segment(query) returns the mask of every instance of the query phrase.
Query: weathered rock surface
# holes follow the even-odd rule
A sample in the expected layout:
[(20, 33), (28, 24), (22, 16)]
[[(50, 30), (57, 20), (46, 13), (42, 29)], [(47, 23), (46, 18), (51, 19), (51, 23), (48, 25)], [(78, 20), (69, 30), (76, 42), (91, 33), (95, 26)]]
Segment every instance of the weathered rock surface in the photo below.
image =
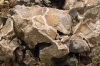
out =
[[(43, 66), (52, 66), (50, 65), (59, 66), (63, 66), (65, 65), (74, 66), (77, 64), (81, 63), (81, 65), (87, 65), (91, 63), (92, 62), (91, 58), (93, 55), (94, 49), (96, 44), (97, 36), (99, 36), (100, 32), (100, 11), (99, 0), (65, 0), (65, 3), (62, 8), (66, 10), (60, 10), (55, 8), (41, 7), (37, 5), (33, 6), (16, 5), (15, 7), (10, 10), (11, 11), (7, 20), (2, 20), (1, 15), (0, 17), (0, 65), (2, 66), (6, 65), (11, 66), (11, 65), (16, 66), (38, 66), (36, 65)], [(50, 1), (45, 0), (41, 0), (40, 2), (37, 0), (35, 0), (36, 3), (42, 5), (39, 3), (44, 2), (46, 3), (43, 5), (48, 5), (48, 6), (54, 1), (50, 0)], [(32, 4), (31, 1), (32, 0), (23, 0), (21, 1), (27, 4), (27, 5)], [(20, 3), (21, 0), (17, 0), (16, 3)]]
[[(62, 33), (65, 34), (70, 34), (71, 24), (72, 26), (71, 17), (68, 13), (68, 11), (64, 11), (51, 8), (47, 8), (43, 7), (43, 8), (38, 6), (26, 7), (24, 7), (20, 6), (21, 9), (15, 9), (14, 11), (16, 12), (15, 15), (12, 16), (14, 21), (14, 27), (15, 31), (19, 37), (27, 43), (30, 48), (34, 48), (39, 44), (40, 46), (38, 50), (40, 51), (40, 57), (43, 62), (44, 60), (44, 59), (49, 61), (50, 59), (54, 57), (59, 58), (69, 53), (69, 49), (67, 45), (65, 44), (67, 43), (63, 44), (62, 44), (61, 40), (60, 40), (57, 38), (56, 37), (60, 35), (57, 32), (57, 31)], [(42, 44), (45, 44), (46, 47), (46, 43), (48, 47), (44, 48), (43, 49)], [(51, 62), (47, 63), (50, 64), (50, 63)]]
[[(94, 13), (90, 12), (91, 9), (86, 11), (84, 15), (82, 20), (80, 20), (80, 22), (73, 26), (72, 18), (71, 17), (68, 10), (60, 10), (52, 8), (49, 8), (37, 6), (28, 7), (22, 6), (16, 6), (14, 10), (15, 13), (12, 17), (14, 24), (14, 28), (16, 35), (22, 39), (27, 45), (28, 43), (29, 48), (33, 49), (34, 47), (36, 51), (37, 49), (38, 51), (38, 53), (37, 53), (41, 60), (41, 61), (47, 65), (51, 65), (53, 64), (51, 60), (54, 56), (54, 58), (59, 58), (64, 56), (70, 52), (78, 53), (87, 52), (85, 51), (90, 51), (93, 46), (94, 48), (94, 42), (90, 41), (93, 37), (97, 37), (100, 33), (99, 31), (100, 27), (98, 26), (100, 26), (99, 22), (99, 17), (97, 17), (98, 19), (92, 17), (95, 17), (93, 16), (87, 16), (89, 13), (93, 15), (94, 15), (100, 12), (98, 11)], [(92, 8), (95, 9), (99, 9), (99, 7), (97, 8)], [(72, 33), (74, 35), (69, 35)], [(48, 62), (45, 61), (49, 60), (48, 61)], [(97, 20), (94, 20), (95, 19)]]

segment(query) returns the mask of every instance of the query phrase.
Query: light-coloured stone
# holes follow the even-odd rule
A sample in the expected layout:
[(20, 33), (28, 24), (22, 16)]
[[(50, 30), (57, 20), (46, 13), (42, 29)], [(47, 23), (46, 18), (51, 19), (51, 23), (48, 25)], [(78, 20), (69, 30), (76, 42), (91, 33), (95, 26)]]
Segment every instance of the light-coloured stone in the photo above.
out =
[(0, 60), (7, 61), (11, 60), (10, 59), (10, 58), (14, 59), (14, 54), (13, 53), (15, 50), (19, 45), (17, 42), (18, 41), (12, 40), (10, 43), (9, 40), (2, 39), (0, 42), (0, 49), (1, 47), (0, 52)]
[(90, 5), (92, 5), (99, 6), (100, 4), (100, 0), (89, 0), (86, 2)]
[(70, 32), (71, 27), (72, 23), (71, 21), (71, 17), (72, 16), (68, 15), (68, 11), (66, 11), (50, 8), (36, 6), (28, 7), (21, 6), (20, 10), (19, 8), (14, 10), (15, 11), (15, 15), (12, 16), (14, 21), (14, 28), (17, 35), (18, 36), (27, 43), (30, 48), (35, 48), (36, 45), (40, 43), (43, 44), (43, 43), (47, 43), (51, 44), (51, 45), (43, 49), (39, 50), (40, 51), (40, 55), (38, 56), (42, 59), (40, 60), (44, 62), (47, 60), (49, 61), (47, 62), (45, 63), (47, 64), (52, 64), (51, 58), (55, 57), (58, 58), (62, 57), (69, 53), (69, 49), (66, 44), (62, 44), (61, 41), (62, 40), (55, 40), (56, 37), (58, 33), (56, 32), (58, 31), (63, 33), (64, 34), (69, 34)]
[(3, 37), (4, 36), (8, 37), (9, 35), (9, 37), (13, 35), (14, 35), (13, 26), (13, 21), (10, 17), (8, 20), (7, 18), (6, 24), (2, 27), (1, 32)]
[[(100, 34), (100, 19), (99, 21), (100, 16), (99, 11), (100, 13), (100, 7), (96, 7), (88, 9), (87, 10), (83, 12), (82, 18), (81, 18), (79, 13), (78, 12), (74, 12), (77, 13), (75, 17), (77, 17), (79, 18), (75, 21), (78, 22), (74, 25), (73, 26), (72, 16), (73, 14), (71, 15), (72, 12), (71, 12), (67, 10), (59, 10), (57, 9), (44, 7), (36, 6), (27, 7), (23, 6), (16, 6), (14, 10), (15, 13), (12, 17), (14, 26), (14, 30), (17, 36), (27, 44), (29, 48), (34, 49), (36, 51), (38, 51), (38, 56), (43, 63), (45, 63), (46, 66), (51, 65), (53, 65), (52, 58), (59, 58), (63, 57), (70, 52), (79, 53), (90, 51), (95, 45), (96, 42), (91, 40), (95, 39), (96, 41), (96, 37)], [(4, 33), (8, 33), (4, 35), (8, 35), (9, 31), (11, 31), (12, 30), (7, 31), (3, 33), (4, 26), (3, 28), (2, 31), (3, 35)], [(29, 62), (25, 60), (24, 63), (26, 63), (28, 65), (32, 59), (30, 59)], [(79, 22), (76, 21), (79, 20)], [(11, 23), (12, 22), (8, 23), (11, 24)], [(70, 14), (68, 13), (70, 12)]]
[(76, 34), (70, 37), (72, 38), (70, 39), (72, 42), (70, 46), (70, 51), (73, 52), (78, 53), (86, 51), (90, 51), (90, 49), (88, 43), (84, 40), (83, 39), (84, 37), (80, 34)]

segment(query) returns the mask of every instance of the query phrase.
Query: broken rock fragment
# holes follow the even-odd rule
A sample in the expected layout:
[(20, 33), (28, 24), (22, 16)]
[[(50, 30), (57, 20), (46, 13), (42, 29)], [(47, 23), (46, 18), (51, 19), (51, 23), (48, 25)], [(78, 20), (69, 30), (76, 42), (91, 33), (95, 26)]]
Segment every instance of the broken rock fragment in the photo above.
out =
[(72, 42), (70, 46), (70, 51), (72, 52), (79, 53), (87, 51), (90, 51), (90, 49), (87, 42), (84, 40), (83, 41), (84, 36), (83, 38), (82, 36), (78, 34), (79, 35), (73, 35), (71, 38), (71, 42)]
[(13, 26), (13, 21), (10, 17), (8, 20), (7, 18), (6, 24), (2, 27), (1, 32), (2, 36), (8, 37), (12, 37), (14, 35)]
[(13, 53), (15, 50), (19, 45), (16, 41), (12, 40), (10, 43), (9, 40), (2, 39), (0, 42), (0, 48), (1, 46), (0, 53), (0, 60), (7, 61), (11, 60), (9, 59), (14, 59), (14, 54)]
[[(72, 9), (72, 11), (64, 10), (60, 10), (52, 8), (42, 7), (38, 6), (34, 6), (28, 7), (17, 5), (13, 10), (15, 14), (10, 18), (8, 19), (6, 24), (5, 24), (1, 30), (3, 36), (6, 36), (13, 35), (13, 29), (11, 28), (14, 28), (15, 34), (16, 36), (25, 42), (29, 49), (26, 51), (25, 55), (24, 56), (23, 51), (19, 50), (16, 51), (17, 55), (17, 57), (20, 57), (20, 59), (16, 59), (20, 62), (21, 62), (23, 57), (23, 63), (27, 65), (32, 65), (31, 62), (35, 62), (34, 58), (35, 57), (38, 57), (44, 65), (48, 66), (49, 65), (53, 65), (56, 59), (61, 59), (66, 56), (69, 52), (72, 53), (84, 53), (88, 51), (90, 52), (91, 48), (95, 47), (95, 41), (91, 41), (94, 39), (96, 40), (96, 38), (100, 33), (100, 27), (99, 21), (100, 23), (99, 16), (99, 7), (89, 8), (87, 7), (85, 11), (81, 13), (82, 17), (81, 18), (80, 15), (77, 11), (76, 9)], [(34, 57), (32, 56), (28, 55), (28, 53), (34, 54)], [(78, 23), (76, 23), (74, 24), (73, 20)], [(9, 29), (6, 31), (4, 31), (4, 29)], [(74, 7), (79, 8), (77, 5)], [(5, 28), (6, 25), (9, 28)], [(34, 50), (30, 52), (29, 50)], [(78, 18), (80, 17), (80, 19)], [(63, 62), (62, 60), (61, 62)], [(70, 63), (69, 61), (68, 63)], [(82, 7), (83, 9), (83, 6)], [(10, 25), (12, 26), (9, 26)], [(29, 60), (26, 60), (27, 59)]]
[[(59, 58), (69, 53), (69, 49), (66, 44), (62, 44), (61, 41), (56, 39), (57, 35), (61, 35), (60, 34), (56, 32), (61, 32), (63, 34), (70, 34), (71, 24), (72, 26), (71, 18), (70, 14), (69, 16), (67, 9), (66, 11), (50, 8), (43, 7), (37, 6), (28, 7), (20, 6), (21, 7), (17, 9), (17, 8), (13, 11), (15, 11), (15, 14), (12, 16), (14, 21), (14, 28), (17, 35), (18, 36), (27, 43), (30, 48), (34, 48), (39, 51), (39, 56), (42, 62), (45, 62), (47, 60), (49, 61), (45, 63), (48, 65), (48, 64), (52, 64), (51, 59), (52, 58), (54, 57)], [(39, 48), (36, 48), (37, 47)]]

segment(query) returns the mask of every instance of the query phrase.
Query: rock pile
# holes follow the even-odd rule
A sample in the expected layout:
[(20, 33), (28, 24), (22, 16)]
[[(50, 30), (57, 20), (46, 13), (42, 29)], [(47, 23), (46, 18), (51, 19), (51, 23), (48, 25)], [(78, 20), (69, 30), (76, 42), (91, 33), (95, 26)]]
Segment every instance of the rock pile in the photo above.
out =
[[(91, 0), (86, 1), (70, 0), (66, 0), (64, 6), (63, 4), (63, 9), (65, 9), (66, 10), (61, 10), (54, 8), (46, 7), (42, 7), (37, 5), (31, 6), (17, 5), (10, 9), (8, 17), (4, 19), (1, 15), (0, 18), (0, 60), (1, 66), (5, 66), (3, 65), (10, 66), (34, 66), (58, 66), (63, 66), (67, 65), (70, 66), (74, 66), (78, 64), (81, 66), (88, 65), (88, 64), (91, 65), (93, 54), (95, 48), (97, 37), (100, 33), (100, 6), (97, 6), (100, 4), (95, 3), (91, 2)], [(28, 0), (23, 0), (23, 1), (28, 3), (30, 1)], [(48, 2), (44, 0), (42, 0), (45, 2)], [(20, 0), (17, 1), (20, 2)], [(52, 1), (53, 0), (49, 1), (52, 2)]]

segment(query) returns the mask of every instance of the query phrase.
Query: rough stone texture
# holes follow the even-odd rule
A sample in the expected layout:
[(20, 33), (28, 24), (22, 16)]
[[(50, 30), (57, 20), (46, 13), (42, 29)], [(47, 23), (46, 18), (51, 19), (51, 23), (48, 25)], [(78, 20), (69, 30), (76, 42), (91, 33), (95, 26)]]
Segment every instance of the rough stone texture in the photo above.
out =
[(78, 8), (88, 6), (99, 6), (100, 5), (100, 1), (98, 0), (65, 0), (65, 2), (63, 6), (63, 9), (68, 10), (74, 8)]
[(0, 60), (2, 60), (8, 62), (9, 62), (11, 58), (14, 59), (14, 52), (17, 47), (18, 49), (19, 44), (16, 39), (18, 38), (16, 38), (12, 39), (13, 35), (14, 35), (13, 28), (13, 21), (10, 19), (9, 18), (6, 22), (6, 23), (3, 27), (3, 24), (2, 20), (0, 21), (2, 26), (0, 32)]
[(87, 0), (87, 2), (89, 5), (93, 5), (97, 6), (100, 5), (100, 1), (98, 0)]
[[(100, 11), (99, 0), (65, 0), (65, 5), (64, 3), (63, 9), (68, 9), (66, 10), (61, 10), (53, 8), (44, 7), (36, 6), (31, 6), (17, 5), (13, 8), (11, 10), (8, 18), (5, 19), (8, 19), (3, 21), (1, 15), (0, 18), (0, 65), (3, 66), (38, 66), (36, 65), (43, 66), (52, 66), (50, 65), (59, 66), (66, 66), (64, 65), (74, 66), (77, 64), (81, 64), (78, 66), (88, 66), (92, 61), (91, 57), (93, 57), (95, 49), (94, 49), (96, 45), (97, 36), (99, 36), (100, 32)], [(50, 5), (53, 1), (49, 0), (51, 1), (46, 2), (48, 0), (41, 0), (40, 2), (37, 0), (34, 1), (38, 4), (42, 4), (40, 3), (43, 2)], [(22, 2), (29, 4), (31, 0), (22, 0)], [(21, 0), (17, 0), (18, 2), (19, 4)], [(11, 2), (14, 2), (14, 0), (11, 0)]]
[(42, 43), (46, 44), (46, 43), (48, 44), (49, 42), (49, 46), (45, 48), (41, 49), (39, 49), (40, 53), (40, 57), (43, 62), (47, 60), (48, 60), (48, 64), (50, 64), (49, 60), (54, 57), (59, 58), (69, 53), (69, 49), (66, 44), (62, 44), (60, 40), (55, 37), (59, 35), (57, 32), (58, 31), (63, 33), (64, 34), (68, 34), (70, 33), (71, 25), (72, 24), (70, 14), (69, 16), (68, 11), (64, 11), (51, 8), (47, 8), (43, 7), (43, 8), (38, 6), (28, 7), (22, 7), (21, 5), (21, 9), (15, 9), (16, 14), (12, 16), (14, 21), (14, 25), (15, 31), (19, 37), (27, 43), (30, 48), (35, 48), (35, 46), (39, 44), (44, 44)]
[[(85, 2), (86, 0), (85, 1), (83, 0), (77, 1), (79, 0), (65, 0), (65, 2), (63, 6), (63, 9), (68, 10), (73, 8), (77, 8), (84, 7), (85, 6)], [(86, 1), (86, 3), (87, 3), (87, 2)]]
[[(16, 6), (14, 10), (15, 14), (12, 16), (14, 24), (14, 28), (16, 35), (22, 39), (27, 45), (28, 43), (29, 48), (33, 49), (34, 48), (39, 51), (38, 52), (39, 57), (44, 64), (45, 62), (45, 65), (51, 65), (53, 64), (51, 60), (53, 58), (60, 58), (64, 56), (70, 52), (78, 53), (87, 52), (85, 51), (90, 51), (95, 45), (94, 46), (95, 42), (96, 41), (92, 41), (91, 42), (92, 38), (96, 38), (99, 34), (100, 32), (99, 28), (100, 30), (99, 18), (97, 15), (97, 20), (94, 16), (99, 13), (99, 11), (100, 7), (98, 7), (88, 10), (84, 13), (83, 18), (78, 22), (80, 23), (75, 23), (77, 24), (73, 26), (72, 18), (71, 17), (68, 10), (60, 10), (52, 8), (49, 8), (37, 6), (28, 7), (22, 6)], [(88, 16), (88, 14), (95, 15), (93, 16)], [(74, 35), (69, 35), (72, 33)], [(97, 9), (96, 11), (93, 9)], [(92, 12), (89, 11), (93, 10), (92, 11)], [(78, 15), (79, 14), (75, 15), (78, 16)], [(49, 60), (48, 61), (48, 62), (45, 61)], [(27, 64), (26, 61), (25, 63)]]

